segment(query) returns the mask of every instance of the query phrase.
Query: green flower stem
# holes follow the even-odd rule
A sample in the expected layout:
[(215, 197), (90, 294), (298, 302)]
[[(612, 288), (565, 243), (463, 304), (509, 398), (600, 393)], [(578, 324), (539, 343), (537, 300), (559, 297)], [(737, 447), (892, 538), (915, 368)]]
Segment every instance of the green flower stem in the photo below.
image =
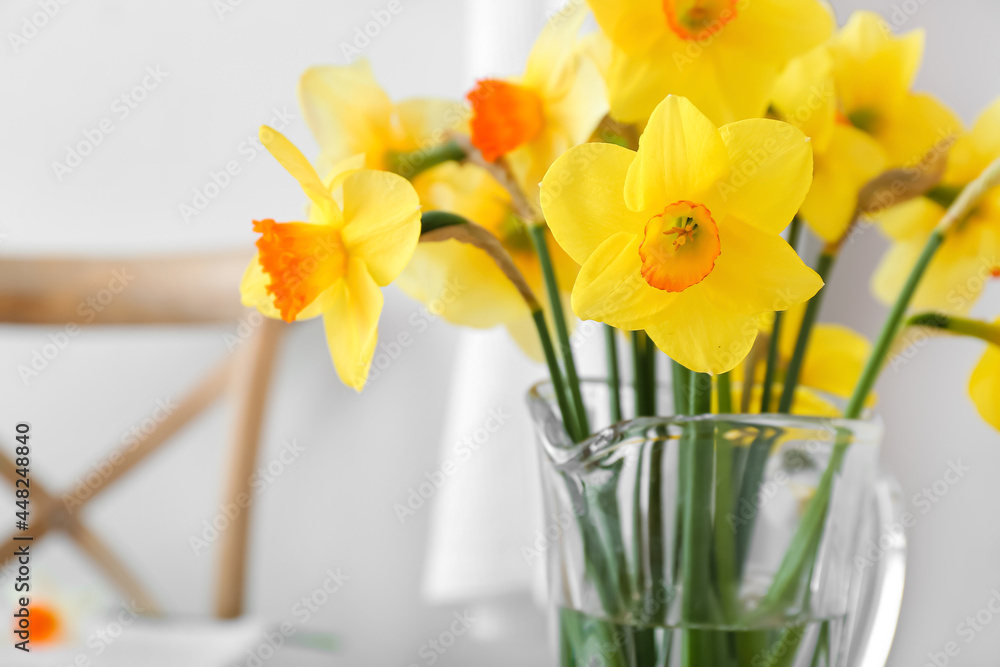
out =
[(565, 369), (566, 381), (570, 394), (576, 426), (583, 439), (590, 434), (590, 430), (577, 373), (561, 299), (545, 235), (546, 229), (545, 224), (527, 224), (540, 263), (552, 312), (552, 317), (559, 343), (562, 361)]
[(563, 419), (564, 427), (573, 442), (580, 442), (586, 436), (581, 437), (574, 419), (573, 414), (564, 380), (561, 372), (543, 311), (539, 309), (532, 312), (532, 318), (535, 323), (551, 378), (552, 384)]
[(421, 173), (445, 162), (465, 160), (467, 156), (465, 149), (455, 140), (450, 140), (435, 146), (409, 151), (393, 151), (385, 155), (389, 170), (411, 180)]
[(677, 415), (688, 415), (692, 414), (689, 403), (690, 396), (691, 372), (685, 367), (675, 361), (671, 361), (673, 393), (674, 407), (674, 413)]
[(719, 414), (731, 414), (733, 409), (732, 400), (732, 393), (731, 389), (730, 372), (717, 375), (718, 409)]
[(973, 337), (1000, 347), (1000, 326), (986, 322), (934, 312), (927, 312), (910, 317), (907, 321), (907, 326), (922, 326), (940, 329), (958, 335)]
[[(711, 578), (712, 513), (713, 449), (707, 445), (711, 435), (711, 425), (703, 421), (692, 421), (685, 424), (680, 444), (682, 465), (681, 474), (684, 479), (681, 575), (683, 590), (681, 618), (686, 625), (711, 623), (716, 605)], [(682, 650), (682, 666), (687, 667), (699, 667), (706, 664), (716, 664), (713, 659), (714, 647), (710, 637), (694, 630), (687, 630), (684, 635)], [(689, 407), (693, 414), (708, 413), (711, 403), (711, 377), (706, 374), (694, 373), (690, 385)]]
[(655, 416), (656, 410), (656, 391), (654, 346), (644, 331), (640, 330), (631, 332), (633, 352), (633, 376), (635, 396), (635, 413), (637, 417)]
[(616, 329), (608, 325), (604, 325), (608, 379), (610, 419), (612, 423), (616, 423), (622, 419), (620, 392), (620, 377), (616, 335)]
[(856, 419), (861, 415), (868, 396), (874, 386), (886, 357), (899, 330), (904, 316), (930, 262), (952, 228), (960, 222), (965, 220), (985, 194), (1000, 183), (1000, 159), (997, 159), (961, 192), (932, 233), (890, 311), (845, 411), (845, 418)]
[[(825, 285), (808, 303), (798, 334), (795, 347), (787, 368), (782, 393), (778, 407), (778, 412), (788, 414), (791, 409), (802, 366), (808, 347), (810, 336), (818, 315), (826, 289)], [(832, 269), (838, 254), (839, 248), (828, 247), (822, 253), (817, 264), (816, 271), (820, 278), (826, 281)]]
[[(765, 376), (763, 381), (760, 413), (764, 414), (770, 412), (774, 381), (777, 374), (779, 359), (779, 343), (784, 315), (783, 311), (776, 311), (768, 347)], [(796, 251), (802, 227), (802, 222), (800, 216), (795, 216), (790, 226), (788, 242), (792, 249)]]

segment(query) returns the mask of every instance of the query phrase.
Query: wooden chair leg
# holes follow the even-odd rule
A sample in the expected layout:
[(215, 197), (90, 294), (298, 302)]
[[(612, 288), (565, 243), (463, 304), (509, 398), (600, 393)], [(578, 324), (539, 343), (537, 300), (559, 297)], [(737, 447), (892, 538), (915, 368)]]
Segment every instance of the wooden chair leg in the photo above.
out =
[(232, 378), (234, 421), (229, 451), (226, 459), (227, 475), (223, 502), (244, 506), (220, 537), (218, 559), (218, 587), (216, 592), (215, 613), (218, 618), (236, 618), (243, 611), (250, 504), (238, 502), (241, 496), (252, 498), (250, 482), (256, 461), (264, 408), (275, 355), (284, 324), (268, 318), (241, 352), (242, 356)]
[(71, 519), (66, 527), (67, 532), (70, 536), (80, 547), (99, 567), (126, 595), (139, 613), (150, 616), (158, 616), (162, 613), (151, 597), (145, 590), (124, 564), (102, 540), (79, 521)]
[(211, 405), (225, 390), (232, 374), (234, 363), (232, 359), (227, 359), (219, 364), (207, 375), (203, 377), (197, 386), (184, 396), (177, 408), (165, 418), (151, 434), (134, 449), (123, 449), (119, 451), (121, 459), (106, 476), (102, 477), (96, 485), (90, 485), (85, 481), (81, 481), (79, 485), (70, 492), (70, 496), (78, 501), (78, 508), (95, 497), (159, 448), (190, 421)]

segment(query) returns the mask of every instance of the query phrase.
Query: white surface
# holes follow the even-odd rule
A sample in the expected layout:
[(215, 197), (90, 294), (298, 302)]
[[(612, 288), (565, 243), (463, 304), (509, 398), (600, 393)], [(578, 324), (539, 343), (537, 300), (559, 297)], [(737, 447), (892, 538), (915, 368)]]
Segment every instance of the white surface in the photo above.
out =
[[(385, 1), (247, 0), (220, 20), (210, 2), (97, 0), (69, 2), (20, 53), (12, 53), (6, 35), (37, 9), (36, 0), (9, 0), (0, 5), (0, 90), (4, 91), (0, 114), (0, 250), (6, 253), (142, 251), (252, 245), (248, 224), (253, 217), (293, 215), (303, 205), (296, 185), (268, 160), (256, 159), (193, 223), (182, 223), (177, 208), (229, 159), (241, 159), (240, 143), (279, 106), (295, 111), (294, 84), (300, 71), (311, 64), (343, 62), (340, 49)], [(425, 665), (420, 649), (450, 627), (456, 607), (430, 607), (420, 597), (431, 512), (425, 508), (401, 527), (392, 507), (436, 468), (457, 333), (440, 323), (419, 326), (419, 308), (390, 289), (381, 331), (385, 340), (407, 330), (415, 340), (361, 398), (338, 385), (327, 359), (322, 332), (316, 322), (295, 327), (282, 352), (265, 431), (263, 461), (276, 457), (285, 439), (296, 438), (307, 448), (255, 501), (250, 608), (272, 622), (292, 618), (294, 604), (322, 583), (326, 569), (340, 566), (352, 579), (303, 625), (344, 637), (341, 665)], [(889, 433), (883, 461), (902, 481), (907, 499), (942, 477), (951, 459), (973, 468), (919, 519), (910, 536), (911, 568), (892, 666), (922, 665), (953, 640), (961, 649), (950, 665), (992, 665), (1000, 651), (1000, 619), (995, 618), (967, 642), (957, 625), (984, 607), (1000, 584), (1000, 534), (996, 526), (1000, 456), (997, 435), (979, 421), (965, 395), (965, 383), (982, 348), (972, 342), (944, 341), (920, 349), (914, 362), (885, 378), (879, 390)], [(48, 339), (42, 329), (4, 329), (0, 361), (0, 437), (15, 419), (30, 419), (38, 439), (36, 473), (57, 489), (71, 482), (130, 428), (149, 415), (157, 398), (178, 397), (210, 361), (227, 353), (222, 329), (199, 333), (164, 328), (137, 339), (118, 331), (86, 331), (26, 387), (14, 370)], [(214, 516), (226, 415), (218, 408), (181, 434), (180, 440), (87, 509), (86, 519), (115, 545), (168, 609), (184, 613), (208, 612), (212, 554), (193, 554), (186, 541)], [(862, 5), (890, 14), (894, 5), (920, 7), (905, 27), (929, 26), (927, 57), (919, 85), (944, 97), (968, 120), (1000, 91), (999, 6), (992, 0), (835, 0), (839, 14)], [(471, 83), (459, 54), (466, 4), (455, 0), (401, 0), (405, 9), (364, 51), (395, 98), (421, 93), (461, 96)], [(884, 311), (867, 296), (867, 276), (884, 245), (876, 232), (847, 250), (826, 302), (824, 319), (843, 321), (872, 334)], [(50, 166), (82, 132), (110, 113), (111, 102), (141, 80), (145, 67), (160, 64), (171, 76), (62, 184)], [(542, 639), (484, 644), (464, 634), (436, 665), (546, 664)], [(38, 552), (38, 567), (74, 574), (67, 585), (93, 585), (93, 573), (55, 542)], [(306, 148), (313, 144), (298, 119), (287, 128), (291, 138)], [(1000, 307), (994, 287), (978, 312), (995, 316)], [(522, 618), (530, 607), (511, 602)]]

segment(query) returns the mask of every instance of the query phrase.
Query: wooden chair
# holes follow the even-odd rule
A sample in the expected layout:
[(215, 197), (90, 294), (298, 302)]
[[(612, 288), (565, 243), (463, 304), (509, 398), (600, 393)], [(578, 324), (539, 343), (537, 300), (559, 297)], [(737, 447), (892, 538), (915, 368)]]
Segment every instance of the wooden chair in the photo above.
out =
[[(120, 260), (52, 259), (0, 259), (0, 324), (52, 326), (147, 325), (213, 325), (235, 322), (251, 313), (239, 303), (238, 283), (250, 258), (245, 252), (213, 255)], [(228, 391), (234, 407), (222, 502), (234, 502), (242, 493), (250, 494), (250, 477), (255, 466), (262, 419), (274, 358), (283, 327), (281, 322), (265, 319), (235, 353), (208, 372), (159, 426), (137, 448), (121, 448), (112, 471), (96, 485), (68, 491), (86, 504), (160, 448), (177, 431)], [(60, 500), (63, 494), (46, 490), (34, 476), (31, 480), (29, 525), (36, 542), (51, 530), (63, 530), (124, 592), (153, 614), (160, 613), (157, 604), (104, 541), (82, 522), (78, 506), (70, 513)], [(214, 614), (220, 618), (235, 618), (243, 612), (249, 507), (222, 532), (218, 541), (218, 574)], [(107, 288), (114, 272), (125, 275), (127, 283), (99, 312), (85, 308), (86, 317), (81, 317), (77, 307)], [(0, 475), (13, 484), (17, 477), (9, 443), (0, 451)], [(11, 535), (0, 550), (0, 563), (11, 560), (17, 544)]]

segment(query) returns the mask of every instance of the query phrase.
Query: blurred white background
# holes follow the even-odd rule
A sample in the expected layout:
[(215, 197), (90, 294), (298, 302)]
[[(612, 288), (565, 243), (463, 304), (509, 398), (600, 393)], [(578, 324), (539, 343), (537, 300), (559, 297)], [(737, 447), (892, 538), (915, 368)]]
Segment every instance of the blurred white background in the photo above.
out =
[[(298, 213), (303, 200), (294, 180), (244, 143), (277, 114), (288, 119), (284, 131), (311, 156), (313, 143), (296, 107), (295, 84), (302, 69), (317, 63), (345, 64), (342, 48), (386, 1), (169, 0), (5, 0), (0, 6), (0, 254), (15, 255), (163, 253), (252, 246), (250, 219)], [(251, 613), (277, 622), (291, 618), (295, 603), (323, 583), (325, 570), (340, 568), (350, 581), (307, 622), (310, 629), (337, 633), (342, 647), (330, 665), (429, 665), (420, 648), (450, 626), (453, 614), (473, 605), (429, 605), (420, 595), (432, 512), (425, 506), (402, 525), (392, 507), (436, 469), (458, 334), (390, 288), (381, 330), (384, 340), (408, 330), (415, 341), (359, 396), (337, 383), (318, 321), (293, 327), (282, 348), (266, 420), (261, 459), (266, 464), (293, 438), (305, 451), (257, 497), (251, 541)], [(1000, 438), (977, 417), (964, 390), (981, 346), (947, 339), (926, 345), (898, 372), (887, 372), (879, 391), (888, 433), (882, 460), (902, 481), (907, 502), (958, 461), (971, 470), (925, 513), (915, 504), (906, 598), (891, 665), (924, 665), (951, 640), (962, 649), (951, 665), (994, 665), (1000, 652), (1000, 617), (965, 642), (955, 626), (984, 607), (1000, 584)], [(211, 361), (228, 354), (223, 330), (161, 329), (140, 337), (111, 329), (85, 330), (36, 378), (24, 383), (16, 371), (48, 337), (46, 329), (0, 329), (0, 430), (27, 419), (35, 434), (35, 475), (57, 489), (67, 485), (153, 411), (157, 399), (177, 399)], [(217, 408), (181, 434), (180, 439), (85, 510), (88, 522), (107, 535), (167, 609), (182, 614), (208, 614), (214, 553), (194, 553), (188, 542), (216, 512), (227, 413)], [(509, 73), (502, 68), (524, 56), (543, 20), (543, 3), (442, 0), (399, 0), (403, 9), (362, 51), (394, 99), (415, 95), (461, 97), (477, 76)], [(1000, 92), (1000, 5), (993, 0), (833, 0), (840, 22), (856, 7), (877, 10), (906, 29), (928, 28), (927, 52), (917, 87), (937, 93), (969, 121)], [(516, 640), (483, 615), (475, 636), (463, 636), (436, 664), (546, 665), (543, 625), (524, 595), (503, 601), (528, 629)], [(868, 296), (867, 278), (885, 243), (873, 230), (849, 248), (834, 278), (823, 316), (874, 334), (884, 310)], [(85, 598), (110, 599), (84, 560), (56, 541), (45, 544), (38, 562), (57, 588)], [(114, 128), (72, 172), (57, 174), (52, 162), (66, 162), (68, 147), (93, 134), (107, 117)], [(195, 217), (181, 211), (233, 159), (241, 170)], [(10, 40), (44, 4), (59, 9), (30, 39)], [(142, 82), (150, 68), (162, 74), (131, 109), (119, 99)], [(995, 318), (1000, 302), (995, 287), (979, 305), (977, 313)], [(519, 400), (503, 407), (523, 423), (528, 417)]]

